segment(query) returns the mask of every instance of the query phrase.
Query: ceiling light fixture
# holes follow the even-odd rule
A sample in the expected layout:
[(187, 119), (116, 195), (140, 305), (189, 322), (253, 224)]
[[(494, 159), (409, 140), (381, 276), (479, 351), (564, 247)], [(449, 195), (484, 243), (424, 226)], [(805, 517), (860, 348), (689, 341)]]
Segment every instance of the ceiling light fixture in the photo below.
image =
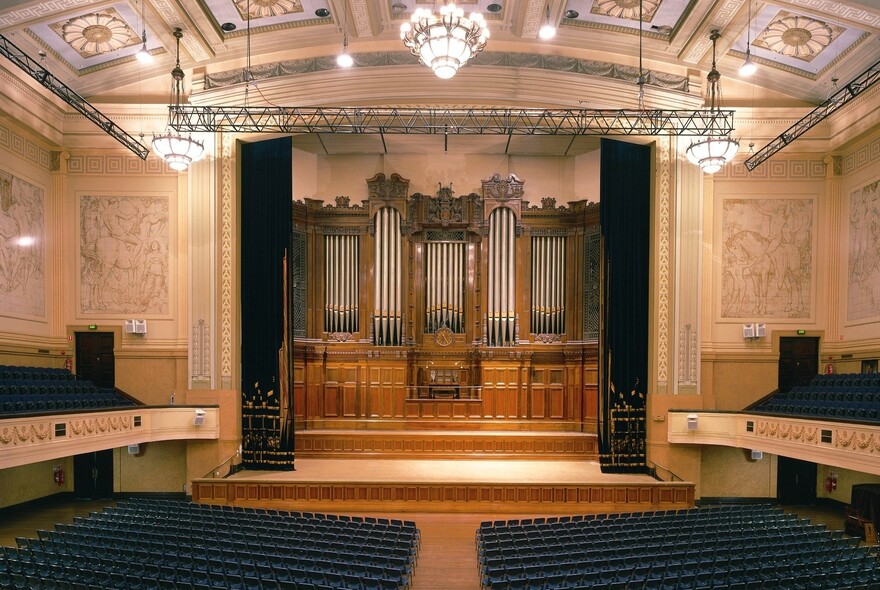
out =
[(412, 54), (418, 57), (422, 63), (430, 67), (439, 78), (448, 79), (454, 76), (459, 68), (464, 65), (475, 55), (484, 49), (489, 36), (483, 15), (474, 11), (466, 18), (462, 9), (451, 2), (441, 7), (438, 15), (425, 8), (418, 8), (414, 12), (409, 23), (404, 23), (401, 27), (401, 38)]
[(720, 35), (718, 29), (713, 29), (710, 38), (712, 42), (712, 68), (707, 77), (708, 85), (710, 125), (707, 135), (702, 139), (691, 144), (686, 151), (686, 155), (689, 161), (700, 166), (703, 172), (712, 174), (718, 171), (737, 154), (739, 146), (738, 142), (730, 138), (729, 133), (724, 133), (716, 127), (718, 121), (713, 117), (719, 113), (720, 92), (720, 74), (716, 67), (716, 43)]
[(153, 62), (153, 57), (147, 48), (146, 41), (147, 43), (144, 15), (144, 0), (141, 0), (140, 13), (140, 17), (142, 28), (142, 46), (136, 54), (136, 58), (143, 64), (149, 64)]
[(337, 65), (341, 68), (350, 68), (353, 64), (353, 59), (348, 51), (347, 24), (347, 10), (344, 14), (343, 35), (343, 45), (342, 52), (337, 57)]
[(740, 75), (746, 77), (753, 75), (756, 72), (757, 68), (756, 64), (751, 60), (750, 49), (751, 43), (750, 36), (752, 19), (751, 12), (752, 2), (749, 0), (748, 12), (747, 33), (746, 56), (744, 61), (739, 70)]
[(540, 29), (538, 34), (541, 40), (547, 40), (551, 39), (555, 36), (557, 31), (556, 27), (552, 22), (550, 16), (550, 8), (549, 3), (546, 7), (546, 18), (545, 22)]
[(199, 159), (204, 152), (204, 145), (190, 136), (185, 136), (176, 132), (170, 125), (172, 110), (180, 107), (183, 87), (184, 72), (180, 67), (180, 40), (183, 36), (181, 28), (175, 28), (173, 34), (176, 39), (177, 49), (176, 65), (171, 73), (172, 77), (171, 96), (169, 111), (169, 123), (164, 134), (158, 136), (154, 135), (152, 142), (153, 151), (167, 162), (170, 168), (177, 171), (185, 171), (191, 163)]

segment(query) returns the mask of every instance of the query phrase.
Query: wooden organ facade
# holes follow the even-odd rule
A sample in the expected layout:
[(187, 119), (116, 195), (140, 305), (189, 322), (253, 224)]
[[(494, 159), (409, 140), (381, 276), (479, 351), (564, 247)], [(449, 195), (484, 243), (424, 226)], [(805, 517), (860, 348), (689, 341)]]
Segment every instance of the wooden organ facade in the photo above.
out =
[(356, 205), (347, 197), (337, 197), (332, 205), (313, 198), (294, 202), (291, 247), (300, 267), (288, 270), (293, 341), (292, 370), (296, 429), (442, 429), (597, 432), (599, 229), (598, 206), (582, 201), (558, 207), (549, 197), (531, 207), (525, 197), (525, 183), (514, 175), (494, 175), (481, 182), (481, 194), (455, 195), (452, 186), (441, 186), (431, 195), (409, 192), (409, 181), (398, 175), (378, 175), (366, 181), (369, 198)]

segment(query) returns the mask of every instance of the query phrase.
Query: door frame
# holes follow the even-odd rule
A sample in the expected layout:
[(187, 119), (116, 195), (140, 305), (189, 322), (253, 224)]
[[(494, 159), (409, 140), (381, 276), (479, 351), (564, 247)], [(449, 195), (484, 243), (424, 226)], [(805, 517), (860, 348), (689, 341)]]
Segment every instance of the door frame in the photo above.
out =
[[(66, 327), (66, 332), (68, 343), (68, 349), (66, 353), (71, 360), (72, 366), (71, 371), (76, 374), (76, 353), (75, 349), (76, 333), (89, 332), (87, 333), (102, 332), (113, 332), (114, 338), (114, 349), (118, 348), (123, 342), (123, 327), (119, 325), (83, 324), (72, 325), (68, 324)], [(96, 329), (89, 329), (90, 325), (95, 325)]]

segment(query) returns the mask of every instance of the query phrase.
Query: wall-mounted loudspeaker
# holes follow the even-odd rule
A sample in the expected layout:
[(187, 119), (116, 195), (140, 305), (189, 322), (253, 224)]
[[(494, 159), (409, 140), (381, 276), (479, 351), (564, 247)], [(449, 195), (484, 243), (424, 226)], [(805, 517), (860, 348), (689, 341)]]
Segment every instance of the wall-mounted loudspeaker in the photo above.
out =
[(129, 320), (125, 320), (124, 327), (124, 332), (128, 334), (145, 335), (147, 332), (146, 320), (131, 319)]
[(753, 450), (751, 452), (751, 459), (755, 461), (762, 460), (763, 458), (763, 451)]
[(133, 455), (137, 455), (140, 451), (140, 449), (139, 444), (131, 444), (127, 446), (128, 454)]

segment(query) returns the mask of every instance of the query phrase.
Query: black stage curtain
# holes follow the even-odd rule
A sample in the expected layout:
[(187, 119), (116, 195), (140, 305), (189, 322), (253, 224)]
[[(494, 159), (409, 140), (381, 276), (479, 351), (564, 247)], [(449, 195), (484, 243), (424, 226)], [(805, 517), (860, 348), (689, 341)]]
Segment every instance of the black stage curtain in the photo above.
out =
[(601, 143), (600, 170), (600, 222), (604, 262), (602, 284), (604, 305), (602, 317), (599, 401), (600, 462), (603, 472), (646, 472), (645, 404), (647, 395), (650, 235), (651, 147), (604, 139)]
[(241, 145), (241, 308), (242, 432), (242, 467), (247, 469), (294, 470), (294, 449), (292, 429), (285, 428), (290, 415), (289, 406), (288, 387), (281, 387), (280, 376), (290, 372), (280, 366), (285, 337), (285, 256), (291, 232), (292, 166), (292, 142), (290, 137)]

